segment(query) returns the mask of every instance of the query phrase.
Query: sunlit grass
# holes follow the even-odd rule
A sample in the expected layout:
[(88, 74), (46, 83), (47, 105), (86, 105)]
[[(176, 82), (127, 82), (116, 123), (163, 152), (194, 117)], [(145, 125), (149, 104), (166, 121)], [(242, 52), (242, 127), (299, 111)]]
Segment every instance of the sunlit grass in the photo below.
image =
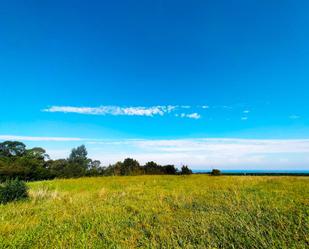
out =
[(193, 175), (191, 176), (149, 176), (88, 178), (35, 182), (29, 183), (30, 200), (0, 205), (0, 247), (7, 248), (173, 248), (309, 248), (309, 177), (267, 177), (229, 176), (213, 177), (205, 175)]

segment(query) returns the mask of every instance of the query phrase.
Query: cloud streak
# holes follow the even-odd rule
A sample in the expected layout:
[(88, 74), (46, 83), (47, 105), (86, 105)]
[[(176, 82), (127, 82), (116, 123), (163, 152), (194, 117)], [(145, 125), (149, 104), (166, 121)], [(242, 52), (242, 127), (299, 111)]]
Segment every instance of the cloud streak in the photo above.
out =
[[(104, 115), (121, 116), (143, 116), (147, 117), (162, 116), (169, 114), (178, 110), (186, 109), (190, 109), (191, 106), (184, 105), (178, 106), (180, 105), (167, 105), (163, 106), (157, 105), (159, 106), (152, 106), (148, 107), (140, 106), (131, 107), (111, 106), (87, 107), (62, 106), (52, 106), (48, 108), (42, 110), (43, 112), (58, 113), (72, 113), (88, 115), (101, 115), (106, 116)], [(196, 112), (192, 113), (179, 113), (181, 114), (176, 113), (175, 116), (177, 117), (193, 119), (200, 119), (201, 115)]]
[[(234, 115), (242, 121), (248, 120), (250, 114), (250, 119), (254, 120), (254, 115), (252, 118), (250, 109), (246, 109), (238, 110), (245, 107), (242, 105), (227, 106), (223, 105), (212, 106), (206, 105), (198, 105), (194, 106), (188, 105), (167, 105), (145, 106), (128, 106), (104, 105), (96, 107), (89, 107), (67, 106), (59, 106), (55, 105), (49, 107), (42, 110), (43, 112), (56, 113), (72, 113), (86, 115), (114, 116), (122, 116), (159, 117), (168, 116), (170, 117), (185, 118), (194, 120), (198, 120), (204, 118), (204, 115), (207, 119), (207, 115), (215, 115), (215, 118), (221, 115)], [(292, 120), (296, 120), (302, 118), (298, 115), (291, 115), (287, 117)], [(214, 113), (215, 108), (221, 111), (218, 113)], [(241, 112), (235, 112), (236, 109)], [(229, 118), (225, 120), (231, 120)]]
[(8, 140), (27, 141), (51, 141), (60, 142), (79, 141), (85, 141), (85, 140), (81, 138), (69, 137), (50, 137), (32, 136), (26, 136), (8, 135), (0, 135), (0, 140)]
[(197, 138), (193, 139), (155, 140), (129, 140), (111, 141), (91, 142), (92, 146), (97, 149), (93, 151), (93, 155), (106, 162), (114, 161), (123, 159), (128, 156), (133, 157), (144, 163), (149, 160), (153, 160), (163, 164), (173, 163), (179, 166), (186, 163), (196, 169), (218, 167), (226, 169), (239, 169), (243, 168), (248, 169), (279, 169), (292, 168), (297, 169), (298, 166), (309, 168), (309, 152), (309, 139), (298, 139), (294, 140), (284, 139), (267, 139), (263, 140), (253, 139), (223, 138)]
[[(309, 139), (250, 139), (228, 138), (202, 138), (180, 139), (163, 139), (159, 140), (151, 139), (100, 139), (69, 137), (44, 137), (8, 135), (0, 135), (0, 140), (16, 140), (37, 143), (37, 145), (45, 147), (52, 158), (62, 158), (68, 156), (70, 149), (78, 143), (85, 144), (89, 152), (89, 157), (100, 160), (106, 165), (121, 160), (127, 157), (132, 157), (137, 159), (142, 163), (153, 160), (163, 164), (173, 163), (179, 166), (186, 163), (195, 169), (207, 169), (217, 167), (225, 169), (300, 169), (296, 167), (309, 170)], [(54, 146), (43, 142), (53, 142), (62, 143), (61, 148), (56, 150)]]
[(195, 119), (200, 119), (201, 117), (201, 115), (197, 113), (191, 113), (189, 114), (183, 113), (179, 114), (175, 114), (176, 117), (184, 118)]
[(162, 116), (167, 113), (172, 112), (177, 106), (167, 105), (165, 106), (159, 106), (145, 107), (141, 106), (133, 107), (108, 106), (92, 107), (85, 107), (63, 106), (52, 106), (42, 111), (46, 112), (50, 112), (55, 113), (53, 112), (70, 113), (84, 114), (93, 115), (102, 115), (125, 116), (145, 116), (152, 117), (157, 115)]

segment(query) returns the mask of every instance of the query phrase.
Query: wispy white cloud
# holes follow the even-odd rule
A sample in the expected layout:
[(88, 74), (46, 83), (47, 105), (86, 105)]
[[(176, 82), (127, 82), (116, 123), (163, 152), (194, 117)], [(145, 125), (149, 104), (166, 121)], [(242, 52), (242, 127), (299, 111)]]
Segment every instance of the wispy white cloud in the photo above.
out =
[(208, 150), (208, 152), (215, 151), (215, 150), (235, 153), (234, 149), (240, 152), (245, 154), (250, 153), (277, 153), (300, 152), (309, 152), (309, 139), (250, 139), (228, 138), (195, 138), (193, 139), (186, 139), (164, 140), (127, 140), (122, 142), (138, 145), (139, 147), (151, 149), (155, 148), (162, 151), (177, 151), (181, 152), (188, 151), (201, 151)]
[[(221, 109), (222, 113), (219, 113), (219, 115), (224, 115), (227, 113), (224, 111), (232, 111), (236, 106), (243, 109), (241, 110), (242, 115), (239, 120), (245, 121), (249, 119), (248, 116), (251, 112), (250, 109), (242, 105), (237, 106), (219, 105), (215, 106), (203, 105), (198, 105), (194, 106), (188, 105), (168, 105), (146, 106), (118, 106), (106, 105), (108, 106), (89, 107), (67, 106), (52, 106), (42, 110), (43, 112), (60, 113), (72, 113), (88, 115), (97, 115), (128, 116), (143, 116), (147, 117), (164, 116), (168, 115), (172, 113), (175, 117), (195, 119), (201, 119), (206, 110), (210, 108), (215, 109)], [(296, 120), (302, 117), (294, 114), (289, 116), (289, 119)], [(188, 109), (192, 109), (190, 113)]]
[(197, 113), (192, 113), (190, 114), (186, 114), (187, 119), (188, 118), (195, 119), (200, 119), (201, 117), (201, 115)]
[[(9, 135), (0, 135), (0, 140), (16, 140), (34, 143), (47, 149), (47, 153), (53, 158), (62, 158), (67, 157), (72, 147), (76, 146), (76, 142), (86, 144), (90, 158), (99, 159), (106, 165), (128, 157), (132, 157), (137, 159), (142, 163), (152, 160), (162, 164), (172, 163), (178, 165), (187, 164), (196, 169), (218, 167), (226, 169), (296, 169), (299, 167), (309, 170), (309, 139), (250, 139), (228, 138), (201, 138), (161, 140), (141, 139), (118, 139), (120, 140), (62, 137), (44, 137)], [(46, 142), (50, 141), (55, 141), (62, 144), (56, 148), (52, 145)]]
[(295, 169), (300, 165), (303, 167), (307, 164), (309, 165), (309, 139), (298, 139), (294, 140), (284, 139), (268, 139), (260, 140), (256, 139), (220, 138), (198, 138), (194, 139), (155, 140), (133, 140), (107, 141), (95, 142), (91, 144), (97, 148), (92, 154), (99, 157), (99, 159), (109, 163), (114, 160), (121, 160), (128, 156), (133, 157), (144, 163), (149, 160), (153, 160), (163, 164), (174, 163), (179, 166), (186, 163), (194, 168), (204, 168), (219, 167), (227, 169), (232, 168), (236, 169), (244, 168), (248, 169), (252, 168), (259, 169), (286, 169), (291, 167)]
[[(158, 116), (163, 116), (172, 112), (176, 112), (176, 110), (186, 109), (190, 109), (192, 106), (184, 105), (181, 106), (177, 105), (168, 105), (164, 106), (157, 106), (145, 107), (141, 106), (133, 107), (108, 106), (92, 107), (85, 107), (63, 106), (52, 106), (43, 110), (45, 112), (51, 112), (72, 113), (92, 115), (101, 115), (124, 116), (145, 116), (149, 117)], [(201, 118), (201, 115), (197, 113), (176, 113), (175, 116), (185, 118), (197, 119)]]
[(58, 141), (62, 142), (69, 141), (83, 141), (86, 139), (71, 137), (48, 137), (26, 136), (8, 135), (0, 135), (0, 140), (9, 140), (26, 141)]
[(158, 115), (163, 116), (164, 114), (172, 112), (177, 106), (167, 105), (165, 106), (159, 106), (145, 107), (141, 106), (133, 107), (108, 106), (92, 107), (85, 107), (63, 106), (53, 106), (43, 110), (45, 112), (52, 112), (73, 113), (93, 115), (102, 115), (125, 116), (146, 116), (150, 117)]
[(195, 119), (200, 119), (201, 117), (201, 115), (197, 113), (191, 113), (189, 114), (185, 113), (181, 113), (179, 114), (175, 114), (176, 117), (184, 118)]

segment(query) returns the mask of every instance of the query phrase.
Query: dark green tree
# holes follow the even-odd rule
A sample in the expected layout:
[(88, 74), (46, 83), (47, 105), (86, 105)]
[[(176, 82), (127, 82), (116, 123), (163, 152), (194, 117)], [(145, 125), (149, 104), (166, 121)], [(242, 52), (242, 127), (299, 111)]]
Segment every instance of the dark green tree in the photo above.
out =
[(137, 160), (131, 159), (132, 158), (129, 158), (125, 159), (121, 166), (121, 171), (120, 169), (121, 175), (138, 175), (142, 173), (142, 171), (140, 166)]
[(26, 150), (26, 146), (22, 142), (14, 141), (6, 141), (1, 143), (0, 144), (0, 157), (7, 157), (18, 156), (22, 156), (25, 154)]
[(181, 169), (181, 172), (179, 172), (183, 175), (188, 175), (192, 174), (192, 170), (187, 167), (189, 166), (183, 165)]
[(148, 175), (157, 174), (163, 174), (163, 170), (162, 166), (158, 165), (158, 164), (152, 161), (145, 163), (144, 170), (145, 174), (150, 174)]
[(122, 162), (117, 162), (117, 163), (110, 167), (112, 167), (112, 175), (118, 176), (121, 175), (123, 164)]
[(165, 165), (164, 167), (163, 165), (163, 170), (164, 174), (168, 174), (173, 175), (177, 174), (177, 168), (173, 165)]
[[(44, 149), (39, 147), (35, 147), (31, 149), (26, 149), (26, 147), (23, 143), (15, 141), (6, 141), (1, 143), (0, 144), (0, 182), (5, 180), (18, 178), (25, 181), (59, 178), (69, 178), (86, 176), (109, 175), (130, 175), (153, 174), (169, 174), (174, 175), (178, 173), (177, 168), (173, 165), (168, 165), (162, 166), (152, 161), (145, 164), (145, 166), (140, 166), (139, 162), (131, 158), (127, 158), (123, 162), (119, 162), (106, 168), (101, 166), (100, 160), (92, 160), (87, 157), (88, 153), (84, 145), (72, 149), (71, 153), (67, 159), (50, 160)], [(191, 172), (188, 167), (183, 167), (182, 172), (183, 174), (187, 174)]]
[(85, 162), (89, 159), (87, 157), (88, 153), (85, 146), (83, 145), (79, 146), (77, 148), (73, 148), (69, 157), (69, 161), (80, 162)]
[(70, 172), (68, 172), (69, 164), (68, 160), (64, 159), (60, 159), (56, 160), (49, 160), (47, 163), (47, 167), (50, 173), (51, 177), (55, 178), (67, 178), (71, 176), (71, 174), (67, 174)]
[(34, 148), (26, 150), (26, 153), (25, 154), (27, 157), (36, 159), (41, 160), (49, 159), (49, 155), (47, 154), (46, 153), (45, 149), (44, 149), (40, 147), (34, 147)]
[(69, 162), (68, 166), (66, 169), (72, 174), (69, 174), (73, 177), (76, 177), (85, 175), (91, 161), (91, 160), (87, 158), (87, 154), (88, 154), (85, 146), (83, 145), (82, 145), (75, 148), (73, 148), (70, 155), (68, 160)]
[(102, 167), (101, 166), (101, 162), (98, 160), (91, 160), (91, 158), (89, 164), (88, 169), (86, 175), (89, 176), (95, 176), (102, 175), (103, 173), (104, 168)]
[(211, 175), (216, 176), (217, 176), (221, 175), (221, 171), (218, 169), (213, 169), (211, 173)]

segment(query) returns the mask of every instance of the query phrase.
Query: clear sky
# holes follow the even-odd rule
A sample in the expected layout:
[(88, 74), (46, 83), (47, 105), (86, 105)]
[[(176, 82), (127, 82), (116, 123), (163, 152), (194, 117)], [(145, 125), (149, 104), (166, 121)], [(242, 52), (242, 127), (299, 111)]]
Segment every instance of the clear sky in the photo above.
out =
[(43, 146), (53, 158), (66, 157), (73, 146), (85, 143), (91, 157), (99, 159), (106, 164), (131, 156), (143, 161), (154, 160), (163, 163), (187, 164), (195, 169), (207, 169), (215, 166), (226, 169), (290, 169), (309, 170), (309, 0), (297, 0), (189, 1), (147, 1), (143, 0), (127, 1), (57, 1), (17, 1), (11, 0), (0, 3), (0, 140), (18, 139), (30, 146)]

